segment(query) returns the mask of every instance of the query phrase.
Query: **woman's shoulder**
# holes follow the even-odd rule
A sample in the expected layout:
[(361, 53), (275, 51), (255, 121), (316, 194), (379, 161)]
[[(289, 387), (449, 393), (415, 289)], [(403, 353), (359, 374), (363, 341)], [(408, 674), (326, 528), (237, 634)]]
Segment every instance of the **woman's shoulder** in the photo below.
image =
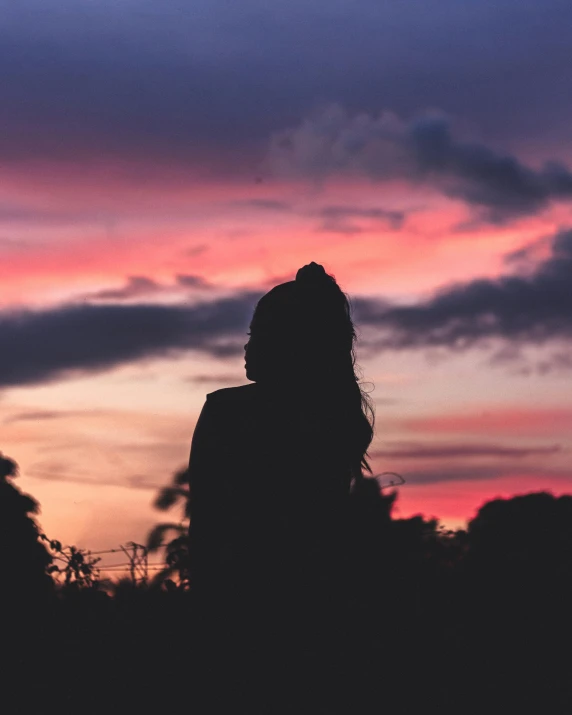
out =
[(243, 404), (252, 402), (255, 398), (257, 393), (257, 386), (255, 382), (249, 384), (219, 389), (207, 394), (206, 398), (209, 403), (218, 405)]
[(251, 425), (253, 420), (257, 420), (261, 412), (258, 391), (256, 383), (220, 389), (207, 393), (205, 407), (212, 423), (218, 425), (217, 429), (223, 430), (228, 427), (236, 437)]

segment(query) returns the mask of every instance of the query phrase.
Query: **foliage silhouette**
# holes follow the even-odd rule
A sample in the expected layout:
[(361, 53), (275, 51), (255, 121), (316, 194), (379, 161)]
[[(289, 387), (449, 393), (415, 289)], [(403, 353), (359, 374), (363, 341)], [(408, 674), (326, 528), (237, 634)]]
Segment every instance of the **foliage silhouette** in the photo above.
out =
[(39, 539), (40, 531), (34, 517), (40, 513), (39, 503), (31, 496), (22, 492), (12, 481), (18, 474), (18, 466), (16, 462), (0, 453), (0, 562), (2, 566), (0, 573), (0, 590), (5, 598), (17, 600), (23, 599), (28, 600), (42, 597), (51, 591), (52, 581), (46, 571), (52, 563), (52, 556)]
[[(47, 567), (46, 571), (54, 576), (58, 585), (67, 590), (75, 590), (95, 587), (99, 580), (100, 572), (97, 565), (102, 559), (92, 557), (88, 550), (78, 548), (72, 545), (64, 547), (58, 540), (50, 539), (44, 534), (39, 534), (39, 538), (47, 543), (52, 553), (52, 560), (57, 562)], [(61, 581), (58, 577), (64, 577)]]
[[(180, 586), (187, 589), (190, 580), (188, 542), (188, 532), (190, 517), (190, 496), (188, 467), (184, 467), (174, 473), (171, 484), (161, 488), (154, 502), (155, 508), (164, 511), (177, 507), (182, 511), (183, 517), (180, 523), (162, 523), (155, 526), (148, 535), (146, 545), (150, 553), (156, 552), (165, 545), (166, 568), (155, 575), (152, 582), (155, 585), (160, 585), (176, 574)], [(175, 537), (165, 544), (165, 538), (174, 531)]]

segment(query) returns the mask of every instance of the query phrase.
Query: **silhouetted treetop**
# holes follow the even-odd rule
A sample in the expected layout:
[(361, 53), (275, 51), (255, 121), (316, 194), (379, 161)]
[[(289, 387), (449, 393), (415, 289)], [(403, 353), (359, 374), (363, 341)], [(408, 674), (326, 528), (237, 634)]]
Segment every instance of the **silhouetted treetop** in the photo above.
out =
[(16, 462), (10, 458), (6, 457), (0, 452), (0, 480), (4, 480), (8, 477), (13, 477), (17, 476), (18, 471), (18, 467)]
[(535, 557), (545, 559), (557, 553), (561, 556), (568, 552), (572, 557), (572, 496), (568, 495), (557, 497), (547, 492), (536, 492), (505, 499), (496, 499), (488, 502), (481, 507), (476, 516), (469, 524), (468, 531), (472, 549), (487, 555), (488, 559), (505, 558), (519, 559)]
[(31, 496), (22, 492), (11, 481), (18, 473), (18, 467), (15, 461), (0, 454), (0, 582), (5, 593), (19, 594), (23, 597), (31, 597), (42, 594), (51, 587), (52, 581), (45, 571), (53, 559), (45, 547), (39, 540), (39, 529), (32, 515), (39, 514), (39, 503)]

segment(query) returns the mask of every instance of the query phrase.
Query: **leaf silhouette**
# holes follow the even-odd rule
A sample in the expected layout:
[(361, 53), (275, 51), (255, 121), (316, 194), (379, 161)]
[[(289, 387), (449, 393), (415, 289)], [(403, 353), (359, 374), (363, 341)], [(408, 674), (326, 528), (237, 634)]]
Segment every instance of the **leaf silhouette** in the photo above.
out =
[(165, 535), (171, 531), (174, 531), (179, 534), (183, 534), (185, 530), (183, 526), (172, 523), (163, 523), (154, 526), (147, 538), (147, 543), (146, 545), (149, 552), (155, 552), (160, 548), (164, 541)]
[(154, 502), (155, 509), (163, 510), (167, 510), (176, 504), (179, 499), (187, 499), (187, 491), (178, 487), (169, 486), (161, 489)]

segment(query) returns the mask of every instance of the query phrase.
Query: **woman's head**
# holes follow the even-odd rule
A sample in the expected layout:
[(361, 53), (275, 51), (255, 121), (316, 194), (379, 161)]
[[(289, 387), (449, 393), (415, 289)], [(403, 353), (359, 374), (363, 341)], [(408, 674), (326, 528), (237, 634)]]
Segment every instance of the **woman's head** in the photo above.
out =
[(348, 299), (338, 286), (334, 278), (326, 273), (322, 266), (313, 262), (297, 271), (296, 280), (278, 285), (261, 298), (255, 310), (250, 327), (250, 338), (245, 347), (247, 378), (257, 382), (296, 383), (311, 381), (351, 358), (355, 333), (351, 319)]
[(245, 347), (245, 365), (247, 378), (258, 383), (288, 388), (300, 393), (315, 395), (319, 403), (345, 434), (351, 438), (354, 467), (356, 454), (360, 452), (358, 461), (370, 471), (364, 456), (373, 436), (373, 409), (366, 395), (361, 391), (355, 371), (355, 332), (348, 298), (338, 285), (334, 277), (328, 274), (321, 265), (313, 262), (298, 270), (295, 280), (278, 285), (262, 297), (256, 307), (250, 326), (250, 338)]

